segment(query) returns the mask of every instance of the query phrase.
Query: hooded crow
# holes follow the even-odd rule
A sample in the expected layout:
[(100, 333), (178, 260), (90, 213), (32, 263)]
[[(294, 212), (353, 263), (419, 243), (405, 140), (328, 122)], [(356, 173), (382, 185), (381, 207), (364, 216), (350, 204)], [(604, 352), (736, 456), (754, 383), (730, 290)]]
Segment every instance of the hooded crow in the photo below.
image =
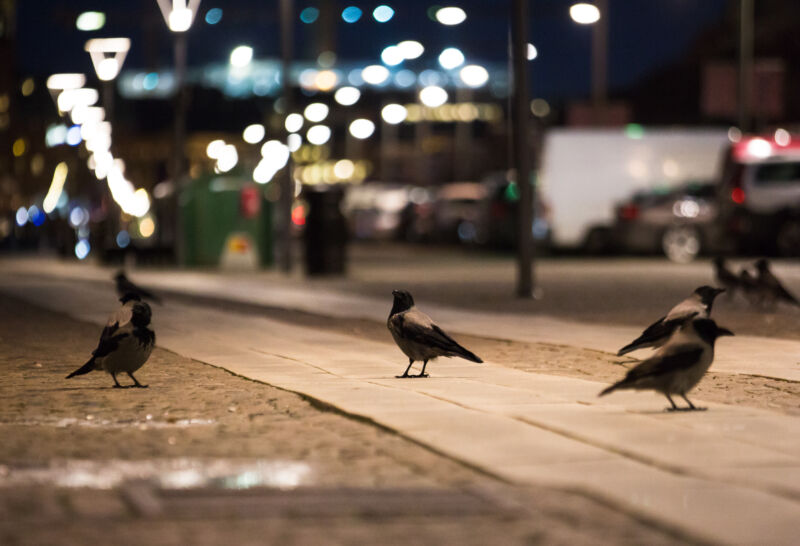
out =
[(144, 388), (148, 386), (140, 384), (133, 374), (148, 360), (155, 343), (155, 332), (148, 327), (151, 319), (151, 310), (149, 305), (141, 300), (137, 294), (128, 294), (119, 299), (123, 305), (112, 315), (102, 332), (97, 348), (93, 351), (90, 359), (81, 367), (68, 375), (67, 379), (96, 370), (104, 370), (112, 376), (116, 388), (122, 388), (115, 375), (125, 371), (133, 381), (135, 387)]
[[(719, 336), (734, 335), (730, 330), (718, 327), (713, 320), (706, 318), (688, 319), (684, 324), (657, 353), (628, 371), (624, 379), (603, 390), (598, 396), (603, 396), (619, 389), (653, 390), (666, 396), (671, 405), (667, 411), (706, 409), (696, 407), (685, 395), (698, 384), (713, 362), (715, 341)], [(680, 395), (688, 404), (688, 408), (679, 408), (670, 396), (674, 394)]]
[(732, 298), (741, 285), (740, 279), (737, 275), (727, 268), (724, 258), (720, 257), (715, 257), (713, 262), (717, 284), (726, 289), (729, 298)]
[(787, 303), (796, 306), (800, 306), (800, 302), (787, 290), (771, 271), (767, 259), (759, 259), (755, 264), (758, 274), (755, 280), (755, 284), (760, 294), (762, 301), (769, 305), (773, 305), (780, 302)]
[[(413, 298), (409, 292), (402, 290), (396, 290), (392, 292), (394, 298), (393, 305), (387, 323), (389, 329), (397, 345), (409, 357), (409, 364), (404, 373), (397, 378), (416, 377), (428, 377), (425, 370), (428, 361), (440, 356), (449, 357), (457, 356), (478, 363), (483, 362), (480, 358), (460, 345), (435, 324), (429, 316), (416, 309)], [(407, 373), (415, 361), (423, 361), (423, 366), (419, 375), (411, 376)]]
[(118, 271), (114, 277), (116, 284), (116, 289), (117, 293), (120, 298), (124, 297), (129, 294), (135, 294), (144, 299), (148, 299), (162, 306), (162, 300), (157, 296), (145, 289), (138, 286), (127, 278), (123, 271)]
[(639, 337), (618, 351), (617, 355), (621, 356), (638, 349), (649, 347), (657, 348), (664, 344), (678, 327), (694, 313), (701, 318), (709, 318), (715, 298), (721, 293), (725, 292), (725, 288), (716, 288), (705, 285), (697, 288), (690, 296), (673, 307), (668, 313), (646, 328)]
[(746, 268), (742, 268), (739, 273), (740, 288), (743, 294), (750, 304), (758, 306), (763, 304), (763, 295), (760, 289), (755, 276)]

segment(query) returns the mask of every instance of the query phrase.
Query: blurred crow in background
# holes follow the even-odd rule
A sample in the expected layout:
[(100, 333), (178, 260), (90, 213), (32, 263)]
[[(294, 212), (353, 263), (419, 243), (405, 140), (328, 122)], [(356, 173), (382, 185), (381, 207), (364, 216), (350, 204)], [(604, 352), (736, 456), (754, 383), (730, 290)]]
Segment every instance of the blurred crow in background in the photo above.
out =
[(773, 306), (777, 303), (785, 303), (800, 307), (800, 302), (790, 293), (774, 275), (771, 271), (767, 259), (759, 259), (755, 264), (757, 271), (757, 276), (755, 279), (755, 285), (760, 297), (761, 301), (769, 306)]
[(162, 304), (161, 299), (149, 291), (138, 286), (128, 279), (121, 269), (114, 277), (116, 284), (116, 290), (119, 297), (121, 298), (129, 294), (136, 294), (142, 299), (148, 299), (160, 305)]
[(737, 275), (727, 268), (724, 258), (720, 257), (715, 257), (713, 262), (717, 284), (726, 289), (729, 298), (732, 298), (741, 285), (739, 277)]

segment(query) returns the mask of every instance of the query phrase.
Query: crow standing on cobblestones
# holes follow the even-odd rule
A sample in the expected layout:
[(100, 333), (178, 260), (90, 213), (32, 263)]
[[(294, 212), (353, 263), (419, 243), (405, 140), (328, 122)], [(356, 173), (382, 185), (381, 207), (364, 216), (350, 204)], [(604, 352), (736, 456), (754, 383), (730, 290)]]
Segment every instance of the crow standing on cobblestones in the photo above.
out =
[[(624, 379), (602, 391), (598, 396), (603, 396), (615, 390), (624, 389), (653, 390), (666, 396), (672, 406), (667, 411), (678, 411), (701, 410), (706, 408), (698, 408), (685, 396), (701, 380), (713, 361), (715, 340), (720, 336), (734, 335), (730, 330), (718, 327), (713, 320), (707, 318), (687, 319), (663, 347), (650, 358), (642, 362), (628, 371)], [(688, 403), (688, 408), (679, 408), (671, 398), (673, 394), (679, 395)]]
[(98, 346), (92, 353), (92, 357), (81, 367), (68, 375), (67, 379), (96, 370), (104, 370), (112, 376), (116, 388), (122, 388), (116, 377), (117, 373), (126, 372), (134, 382), (134, 387), (145, 388), (133, 375), (148, 359), (153, 349), (155, 341), (155, 332), (148, 327), (151, 319), (151, 309), (136, 293), (124, 295), (120, 300), (122, 305), (110, 318), (101, 335)]
[(650, 347), (656, 348), (662, 346), (676, 330), (686, 319), (694, 314), (701, 318), (709, 318), (714, 300), (719, 294), (725, 292), (725, 288), (716, 288), (709, 286), (701, 286), (696, 289), (693, 294), (673, 307), (668, 314), (662, 317), (645, 329), (639, 337), (618, 351), (618, 357), (638, 349)]
[(796, 306), (800, 306), (800, 302), (786, 289), (770, 270), (769, 262), (765, 259), (760, 259), (755, 264), (758, 275), (755, 280), (755, 284), (759, 294), (760, 300), (764, 303), (771, 306), (777, 303), (784, 303)]
[(145, 289), (138, 286), (127, 278), (123, 271), (119, 270), (114, 277), (116, 285), (116, 290), (119, 297), (122, 298), (130, 294), (136, 294), (142, 299), (148, 299), (162, 306), (162, 300), (157, 296)]
[[(428, 361), (440, 356), (449, 357), (457, 356), (478, 363), (483, 362), (480, 358), (460, 345), (435, 324), (430, 317), (415, 308), (413, 298), (409, 292), (402, 290), (393, 290), (394, 302), (387, 323), (389, 329), (397, 345), (409, 358), (409, 364), (404, 373), (397, 378), (418, 377), (428, 377), (425, 370)], [(408, 372), (415, 361), (423, 361), (423, 366), (419, 375), (409, 375)]]

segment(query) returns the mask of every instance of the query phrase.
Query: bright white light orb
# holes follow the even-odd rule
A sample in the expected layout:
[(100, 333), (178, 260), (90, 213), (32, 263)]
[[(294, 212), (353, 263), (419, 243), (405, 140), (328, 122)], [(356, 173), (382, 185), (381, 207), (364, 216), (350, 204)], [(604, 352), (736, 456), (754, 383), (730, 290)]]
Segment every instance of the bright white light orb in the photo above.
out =
[(338, 89), (334, 95), (336, 102), (340, 104), (345, 106), (349, 106), (355, 104), (359, 99), (361, 95), (360, 91), (357, 88), (348, 86)]
[(214, 159), (218, 159), (222, 151), (225, 146), (225, 141), (217, 139), (213, 141), (208, 144), (206, 151), (208, 157)]
[(766, 158), (770, 156), (772, 152), (772, 146), (768, 141), (762, 138), (755, 138), (747, 143), (747, 152), (751, 155), (758, 158)]
[(187, 7), (176, 7), (173, 3), (173, 9), (170, 13), (168, 19), (168, 25), (171, 31), (176, 32), (185, 32), (190, 28), (193, 20), (193, 11)]
[(442, 68), (449, 70), (457, 67), (461, 65), (465, 62), (465, 58), (462, 52), (458, 48), (450, 47), (442, 51), (438, 57), (438, 61)]
[(111, 81), (118, 75), (120, 68), (119, 62), (113, 57), (108, 57), (99, 62), (96, 67), (96, 72), (99, 79), (103, 81)]
[(245, 128), (243, 132), (243, 137), (244, 141), (251, 144), (255, 144), (259, 142), (264, 139), (265, 133), (265, 127), (260, 124), (252, 124)]
[(460, 70), (459, 75), (462, 81), (468, 86), (474, 88), (480, 87), (487, 83), (489, 76), (488, 71), (483, 67), (479, 65), (467, 65)]
[(351, 160), (343, 159), (336, 162), (333, 170), (336, 177), (343, 180), (348, 180), (354, 175), (355, 171), (355, 164)]
[(285, 122), (285, 128), (288, 132), (293, 133), (298, 131), (302, 128), (304, 121), (303, 115), (296, 113), (292, 113), (287, 116)]
[(384, 121), (389, 124), (396, 125), (406, 120), (408, 112), (406, 108), (399, 104), (387, 104), (382, 110), (381, 114)]
[(287, 142), (288, 148), (290, 152), (295, 152), (301, 147), (302, 143), (302, 136), (297, 133), (290, 133), (287, 138)]
[(306, 139), (312, 144), (317, 145), (321, 145), (327, 143), (331, 136), (331, 130), (328, 126), (322, 125), (316, 125), (311, 127), (310, 127), (306, 134)]
[(248, 65), (252, 61), (253, 55), (253, 50), (251, 46), (242, 45), (235, 48), (230, 55), (230, 62), (231, 66), (240, 68)]
[(375, 127), (374, 122), (363, 118), (352, 121), (349, 127), (349, 131), (352, 136), (358, 139), (365, 139), (370, 137), (374, 133)]
[(527, 45), (527, 57), (528, 61), (536, 59), (538, 55), (538, 50), (533, 44), (529, 43)]
[(385, 82), (389, 76), (389, 70), (385, 67), (381, 65), (371, 65), (364, 68), (361, 75), (364, 81), (373, 85), (379, 85)]
[(597, 22), (601, 16), (599, 9), (595, 5), (587, 3), (578, 3), (571, 6), (569, 12), (571, 17), (576, 23), (583, 24), (592, 24)]
[(322, 103), (312, 103), (305, 108), (304, 113), (305, 118), (312, 122), (321, 122), (327, 117), (329, 112), (329, 108), (326, 104)]
[(778, 128), (774, 134), (774, 139), (777, 145), (783, 147), (788, 146), (791, 142), (791, 135), (787, 130), (782, 128)]
[(220, 172), (227, 172), (234, 168), (238, 162), (238, 154), (235, 146), (231, 144), (227, 144), (221, 149), (216, 166)]
[(438, 86), (428, 86), (419, 91), (419, 99), (424, 105), (432, 108), (440, 106), (447, 102), (448, 98), (447, 92), (442, 88)]
[(401, 41), (397, 46), (403, 55), (404, 58), (409, 60), (419, 58), (424, 52), (424, 47), (420, 42), (412, 40)]
[(458, 7), (443, 7), (436, 12), (435, 16), (438, 21), (442, 24), (449, 26), (457, 25), (466, 20), (467, 16), (464, 10)]
[(395, 66), (403, 62), (405, 58), (402, 51), (397, 45), (392, 45), (387, 47), (382, 51), (381, 55), (381, 59), (384, 64), (391, 66)]

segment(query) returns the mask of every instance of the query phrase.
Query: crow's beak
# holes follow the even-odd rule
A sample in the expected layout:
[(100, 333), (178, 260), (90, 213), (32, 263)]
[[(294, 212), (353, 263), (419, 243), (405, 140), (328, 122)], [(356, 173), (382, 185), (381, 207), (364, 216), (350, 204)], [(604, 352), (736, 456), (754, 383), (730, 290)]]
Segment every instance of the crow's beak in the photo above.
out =
[(717, 335), (720, 336), (734, 336), (735, 334), (731, 331), (725, 328), (718, 328), (717, 331)]
[(399, 291), (397, 290), (393, 290), (392, 293), (393, 296), (397, 296), (399, 295)]
[(727, 291), (726, 290), (725, 288), (716, 288), (715, 291), (715, 295), (718, 295)]

